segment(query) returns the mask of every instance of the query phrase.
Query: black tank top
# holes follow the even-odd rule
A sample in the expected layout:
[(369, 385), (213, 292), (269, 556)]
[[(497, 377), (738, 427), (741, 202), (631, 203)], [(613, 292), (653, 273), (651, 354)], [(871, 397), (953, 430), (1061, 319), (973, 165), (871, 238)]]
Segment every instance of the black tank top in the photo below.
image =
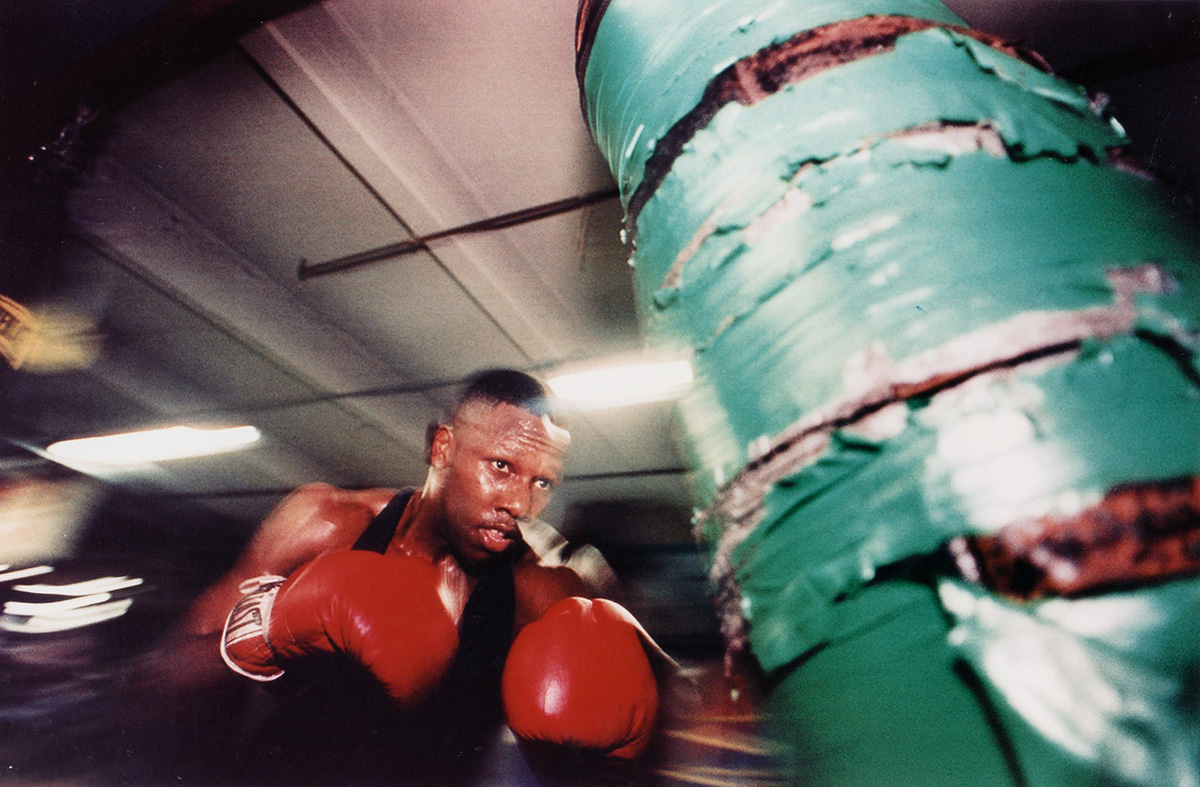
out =
[(352, 550), (359, 550), (370, 551), (383, 554), (394, 535), (404, 510), (415, 491), (407, 490), (398, 493), (388, 503), (371, 521), (352, 547)]

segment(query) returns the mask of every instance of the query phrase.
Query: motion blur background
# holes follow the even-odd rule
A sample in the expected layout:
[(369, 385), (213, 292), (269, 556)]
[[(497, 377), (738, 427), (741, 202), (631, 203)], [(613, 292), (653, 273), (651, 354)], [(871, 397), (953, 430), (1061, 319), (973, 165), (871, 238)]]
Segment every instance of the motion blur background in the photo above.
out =
[[(25, 345), (0, 370), (0, 780), (136, 782), (138, 747), (121, 743), (138, 709), (126, 690), (129, 676), (201, 587), (227, 568), (265, 513), (295, 485), (318, 480), (351, 487), (416, 485), (423, 479), (425, 426), (449, 404), (462, 380), (481, 368), (510, 365), (546, 376), (644, 358), (613, 184), (581, 118), (574, 66), (573, 0), (325, 0), (112, 0), (96, 2), (0, 0), (0, 295), (29, 312)], [(574, 411), (567, 479), (545, 517), (569, 537), (596, 544), (621, 579), (628, 604), (669, 652), (688, 663), (719, 661), (721, 647), (707, 596), (703, 556), (691, 538), (687, 464), (674, 439), (670, 400)], [(959, 0), (947, 3), (973, 27), (1011, 37), (1042, 53), (1058, 71), (1107, 101), (1151, 165), (1189, 200), (1200, 188), (1200, 2)], [(44, 449), (57, 440), (173, 425), (258, 427), (262, 440), (237, 453), (120, 468), (51, 459)], [(368, 254), (404, 241), (479, 222), (484, 229), (427, 242), (409, 254)], [(322, 265), (366, 253), (363, 264)]]

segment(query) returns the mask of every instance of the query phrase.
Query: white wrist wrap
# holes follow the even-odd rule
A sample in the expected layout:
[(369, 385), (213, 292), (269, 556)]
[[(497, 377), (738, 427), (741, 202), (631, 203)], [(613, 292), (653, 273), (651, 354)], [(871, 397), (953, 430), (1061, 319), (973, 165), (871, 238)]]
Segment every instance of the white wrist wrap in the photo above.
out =
[(244, 581), (239, 588), (243, 595), (235, 605), (227, 618), (222, 635), (220, 648), (222, 659), (234, 672), (257, 681), (264, 682), (275, 680), (285, 672), (275, 664), (268, 636), (271, 609), (279, 589), (286, 578), (275, 575), (264, 575)]

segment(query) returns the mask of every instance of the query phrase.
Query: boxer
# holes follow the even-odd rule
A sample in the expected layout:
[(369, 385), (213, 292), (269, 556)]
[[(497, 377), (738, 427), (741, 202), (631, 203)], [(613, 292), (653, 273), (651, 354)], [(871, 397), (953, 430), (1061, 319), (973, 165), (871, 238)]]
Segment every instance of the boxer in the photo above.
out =
[[(634, 759), (646, 749), (654, 730), (659, 700), (657, 671), (669, 661), (632, 616), (617, 603), (599, 598), (577, 570), (545, 560), (527, 544), (521, 530), (535, 522), (560, 480), (569, 434), (551, 419), (541, 383), (519, 372), (500, 370), (482, 374), (467, 387), (449, 419), (432, 430), (425, 484), (409, 493), (383, 489), (352, 491), (311, 484), (292, 493), (269, 515), (232, 571), (199, 599), (188, 621), (197, 636), (221, 630), (221, 656), (232, 670), (253, 680), (271, 684), (293, 671), (310, 674), (333, 661), (353, 664), (393, 710), (406, 719), (405, 742), (426, 716), (450, 719), (454, 731), (501, 712), (533, 763), (590, 762), (599, 770)], [(324, 692), (318, 715), (355, 713), (336, 691)], [(362, 739), (338, 742), (339, 748), (361, 751)], [(456, 737), (436, 724), (423, 731)], [(462, 757), (465, 745), (442, 757)]]

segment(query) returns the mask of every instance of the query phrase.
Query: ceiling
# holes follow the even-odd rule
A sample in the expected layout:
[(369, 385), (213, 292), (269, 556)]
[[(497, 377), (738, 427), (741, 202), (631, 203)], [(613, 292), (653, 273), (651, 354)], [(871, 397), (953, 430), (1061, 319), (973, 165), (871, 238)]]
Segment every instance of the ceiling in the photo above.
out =
[[(543, 372), (642, 352), (612, 181), (583, 124), (573, 69), (574, 0), (203, 2), (24, 3), (0, 0), (5, 155), (0, 293), (24, 303), (58, 332), (58, 355), (0, 374), (0, 477), (49, 471), (39, 449), (58, 439), (175, 423), (254, 424), (265, 433), (259, 446), (237, 453), (91, 475), (150, 499), (184, 501), (247, 530), (290, 488), (316, 479), (349, 486), (418, 484), (422, 479), (425, 426), (448, 405), (461, 379), (484, 367), (509, 366)], [(948, 4), (975, 27), (1021, 39), (1068, 75), (1109, 94), (1117, 116), (1164, 175), (1195, 195), (1200, 178), (1200, 51), (1197, 2), (960, 0)], [(547, 518), (603, 540), (597, 521), (608, 522), (625, 541), (687, 539), (688, 489), (669, 402), (573, 414), (568, 478)], [(589, 205), (509, 228), (450, 236), (413, 253), (301, 279), (299, 269), (527, 208), (597, 194)], [(661, 530), (634, 532), (633, 522)], [(71, 125), (80, 105), (90, 112)]]

